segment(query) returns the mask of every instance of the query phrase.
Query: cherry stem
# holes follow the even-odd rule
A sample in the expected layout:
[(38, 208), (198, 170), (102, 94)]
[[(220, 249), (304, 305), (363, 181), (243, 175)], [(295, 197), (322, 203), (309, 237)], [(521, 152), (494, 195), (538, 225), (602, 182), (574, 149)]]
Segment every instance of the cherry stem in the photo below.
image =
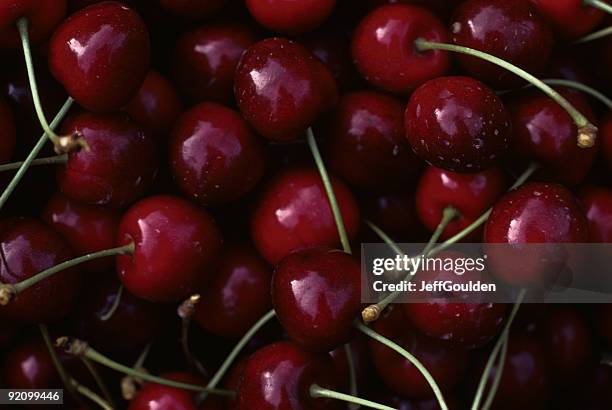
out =
[[(126, 375), (121, 380), (120, 387), (122, 396), (124, 399), (129, 401), (132, 400), (135, 395), (137, 390), (135, 383), (142, 384), (142, 380), (132, 376)], [(144, 364), (151, 348), (152, 343), (148, 343), (141, 352), (138, 357), (133, 367), (135, 369), (141, 371), (145, 371)]]
[[(57, 155), (57, 156), (35, 159), (31, 162), (31, 166), (43, 165), (64, 164), (68, 161), (68, 154)], [(24, 164), (24, 161), (16, 162), (0, 165), (0, 172), (19, 169)]]
[(51, 341), (47, 326), (43, 324), (39, 324), (38, 327), (45, 345), (53, 363), (59, 375), (62, 382), (66, 387), (70, 395), (78, 402), (80, 402), (79, 396), (76, 393), (75, 387), (71, 381), (72, 379), (64, 367), (58, 356), (56, 351)]
[(420, 38), (415, 41), (415, 46), (418, 51), (441, 50), (456, 52), (479, 58), (499, 66), (507, 70), (524, 79), (542, 91), (560, 105), (570, 116), (578, 129), (577, 142), (578, 146), (582, 148), (593, 147), (597, 134), (597, 128), (566, 99), (552, 88), (534, 76), (522, 69), (493, 55), (474, 49), (462, 46), (451, 44), (432, 42)]
[(345, 228), (344, 223), (333, 189), (329, 176), (319, 150), (313, 133), (312, 128), (307, 128), (307, 141), (324, 185), (335, 221), (343, 249), (347, 253), (352, 254), (350, 243)]
[(111, 406), (110, 404), (95, 393), (86, 387), (80, 384), (73, 379), (70, 381), (76, 390), (76, 391), (96, 404), (101, 408), (105, 410), (114, 410), (118, 408), (115, 405)]
[(196, 307), (200, 300), (200, 294), (195, 294), (191, 296), (180, 305), (177, 310), (178, 315), (181, 319), (181, 333), (180, 342), (182, 350), (190, 370), (195, 370), (207, 377), (207, 373), (203, 366), (191, 352), (189, 344), (189, 331), (193, 315), (195, 312)]
[(406, 359), (420, 371), (432, 389), (439, 404), (441, 410), (448, 410), (448, 409), (441, 390), (432, 376), (422, 363), (417, 358), (397, 344), (381, 335), (357, 320), (354, 325), (354, 326), (363, 333), (398, 353)]
[(612, 26), (610, 26), (603, 29), (596, 31), (585, 36), (573, 42), (572, 44), (580, 44), (596, 40), (601, 38), (612, 34)]
[[(349, 376), (349, 393), (353, 396), (357, 396), (358, 392), (357, 380), (356, 379), (355, 365), (351, 347), (349, 342), (344, 345), (344, 350), (346, 357)], [(354, 407), (353, 405), (349, 407)]]
[(372, 222), (368, 220), (364, 220), (364, 223), (369, 227), (397, 254), (404, 257), (404, 252), (400, 249), (390, 236), (389, 236), (380, 228)]
[(120, 284), (116, 294), (113, 300), (113, 303), (109, 310), (102, 315), (100, 316), (100, 320), (104, 322), (110, 320), (118, 308), (120, 304), (122, 297), (124, 289), (124, 285)]
[(316, 398), (327, 398), (342, 401), (356, 405), (359, 405), (374, 409), (381, 410), (395, 410), (394, 408), (371, 401), (350, 395), (335, 391), (327, 389), (316, 384), (310, 386), (309, 392), (311, 397)]
[[(19, 169), (3, 192), (0, 198), (0, 210), (1, 210), (25, 174), (27, 170), (43, 148), (47, 141), (47, 135), (43, 134), (21, 165)], [(69, 97), (51, 122), (51, 127), (54, 128), (60, 123), (71, 107), (74, 101), (71, 97)]]
[(601, 0), (583, 0), (583, 5), (588, 6), (590, 6), (601, 10), (607, 13), (612, 14), (612, 6)]
[(116, 404), (114, 403), (111, 395), (105, 383), (93, 363), (84, 357), (80, 357), (80, 359), (94, 379), (96, 384), (102, 393), (105, 399), (113, 408), (117, 408)]
[(503, 372), (503, 368), (506, 360), (508, 345), (508, 337), (506, 337), (503, 343), (500, 351), (498, 360), (497, 365), (497, 370), (492, 381), (491, 386), (481, 410), (488, 410), (492, 404), (499, 386)]
[(543, 79), (542, 81), (547, 84), (552, 85), (562, 86), (563, 87), (576, 89), (585, 93), (593, 97), (599, 101), (603, 104), (606, 105), (609, 110), (612, 110), (612, 100), (602, 93), (595, 89), (584, 84), (577, 82), (569, 80), (561, 79)]

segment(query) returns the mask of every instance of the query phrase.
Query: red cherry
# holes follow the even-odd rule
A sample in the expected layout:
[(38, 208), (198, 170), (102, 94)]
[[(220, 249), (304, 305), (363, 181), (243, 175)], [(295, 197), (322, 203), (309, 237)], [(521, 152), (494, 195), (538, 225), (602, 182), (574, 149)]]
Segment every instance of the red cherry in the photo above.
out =
[[(535, 75), (541, 73), (546, 66), (553, 44), (551, 31), (528, 0), (467, 0), (460, 4), (454, 13), (451, 26), (453, 43), (482, 51), (494, 55)], [(457, 58), (463, 69), (475, 77), (495, 87), (514, 87), (524, 82), (507, 70), (477, 58), (461, 54)]]
[(197, 306), (194, 319), (203, 329), (216, 335), (236, 338), (241, 336), (261, 317), (271, 308), (270, 289), (272, 275), (271, 268), (250, 246), (233, 244), (224, 246), (215, 265), (214, 272), (215, 276), (210, 284), (205, 285), (200, 293), (201, 299)]
[(3, 387), (13, 389), (38, 389), (61, 388), (61, 382), (58, 374), (45, 345), (40, 341), (23, 343), (8, 351), (3, 359), (0, 372), (0, 378), (3, 382)]
[(159, 5), (164, 9), (178, 16), (189, 19), (197, 20), (205, 18), (215, 13), (223, 7), (227, 2), (227, 0), (209, 0), (205, 1), (197, 0), (159, 0)]
[(246, 4), (253, 18), (262, 26), (270, 30), (289, 35), (294, 35), (306, 32), (314, 29), (320, 25), (331, 13), (335, 6), (336, 0), (246, 0)]
[(199, 27), (182, 34), (175, 47), (174, 70), (174, 78), (182, 93), (194, 102), (209, 101), (215, 101), (223, 103), (230, 103), (234, 100), (233, 87), (235, 71), (241, 56), (256, 40), (254, 35), (250, 29), (242, 25), (234, 24), (216, 24)]
[(129, 102), (139, 90), (148, 70), (150, 46), (147, 28), (139, 15), (121, 3), (112, 0), (94, 4), (73, 14), (61, 24), (52, 37), (49, 46), (49, 65), (53, 74), (79, 104), (92, 111), (107, 112), (117, 110)]
[[(262, 256), (274, 265), (295, 249), (318, 246), (338, 247), (340, 241), (336, 225), (322, 181), (318, 172), (312, 168), (293, 168), (280, 173), (271, 181), (258, 200), (251, 218), (251, 231), (254, 242)], [(332, 185), (349, 239), (354, 238), (359, 226), (359, 210), (351, 193), (342, 182), (331, 176)]]
[(322, 62), (301, 46), (289, 40), (278, 38), (271, 38), (256, 43), (247, 50), (240, 61), (236, 73), (234, 89), (237, 102), (244, 117), (261, 135), (272, 140), (283, 141), (294, 139), (304, 132), (317, 118), (324, 111), (335, 104), (337, 97), (336, 85), (331, 74)]
[[(421, 222), (432, 232), (436, 229), (442, 219), (444, 209), (451, 206), (459, 212), (458, 216), (449, 223), (441, 235), (441, 239), (447, 239), (463, 230), (472, 223), (494, 204), (497, 199), (503, 194), (506, 186), (506, 179), (503, 173), (497, 166), (474, 174), (460, 174), (429, 166), (421, 176), (416, 193), (416, 208)], [(468, 238), (478, 240), (482, 234), (482, 228), (473, 232)]]
[(327, 354), (321, 355), (306, 352), (290, 342), (279, 342), (267, 346), (250, 356), (246, 363), (238, 391), (238, 408), (242, 410), (252, 409), (263, 410), (316, 410), (337, 409), (341, 408), (340, 402), (329, 399), (312, 398), (309, 393), (310, 386), (314, 384), (336, 391), (337, 382), (330, 373), (331, 359)]
[[(159, 410), (163, 409), (174, 410), (196, 410), (197, 408), (194, 402), (195, 395), (194, 392), (155, 383), (146, 383), (143, 387), (130, 402), (127, 410)], [(159, 377), (179, 382), (191, 384), (202, 384), (203, 382), (201, 378), (188, 373), (178, 372), (165, 374)]]
[(0, 47), (5, 48), (16, 48), (21, 46), (21, 42), (16, 23), (19, 18), (25, 17), (28, 21), (28, 30), (31, 43), (38, 43), (45, 39), (65, 16), (66, 12), (66, 0), (5, 0), (0, 3)]
[(612, 190), (604, 187), (591, 186), (583, 189), (580, 193), (580, 198), (589, 223), (590, 242), (601, 243), (612, 243)]
[(602, 157), (607, 168), (612, 170), (612, 114), (608, 113), (609, 114), (605, 115), (601, 121), (599, 129), (599, 138), (601, 142), (601, 147)]
[[(220, 396), (208, 395), (205, 401), (199, 406), (198, 410), (238, 410), (238, 403), (236, 398), (232, 399)], [(242, 375), (248, 358), (247, 357), (243, 357), (238, 360), (235, 363), (228, 372), (222, 384), (223, 388), (232, 391), (237, 391), (239, 386)]]
[(560, 36), (571, 39), (580, 37), (586, 35), (599, 25), (606, 15), (604, 11), (587, 5), (581, 0), (531, 0), (540, 13)]
[(81, 202), (94, 205), (108, 205), (116, 208), (126, 206), (143, 195), (152, 183), (156, 172), (156, 147), (154, 141), (143, 132), (142, 128), (123, 115), (82, 113), (67, 120), (63, 127), (65, 134), (80, 133), (89, 144), (90, 150), (82, 150), (69, 156), (68, 163), (59, 172), (59, 185), (64, 194)]
[(170, 155), (171, 169), (177, 184), (183, 192), (203, 204), (217, 204), (235, 200), (248, 192), (259, 182), (264, 172), (264, 153), (262, 145), (247, 124), (237, 112), (216, 103), (201, 103), (185, 113), (178, 119), (173, 131), (170, 146)]
[(2, 164), (10, 161), (15, 147), (16, 139), (16, 131), (12, 111), (4, 99), (0, 99), (0, 164)]
[(140, 201), (127, 210), (121, 220), (118, 233), (118, 246), (134, 242), (135, 248), (133, 255), (117, 256), (117, 270), (121, 280), (128, 290), (136, 296), (153, 301), (180, 301), (194, 292), (197, 285), (210, 275), (209, 268), (220, 247), (221, 237), (211, 217), (202, 209), (180, 198), (169, 196), (153, 196)]
[[(0, 249), (2, 249), (2, 257), (0, 261), (0, 282), (6, 284), (15, 284), (71, 258), (72, 252), (61, 236), (42, 223), (32, 219), (22, 218), (0, 220)], [(65, 317), (72, 307), (76, 298), (80, 283), (79, 276), (73, 268), (56, 274), (30, 287), (17, 295), (8, 305), (0, 307), (0, 318), (11, 320), (21, 323), (38, 323), (55, 322)]]
[(404, 4), (382, 6), (374, 10), (363, 19), (354, 33), (352, 45), (352, 55), (358, 69), (366, 80), (376, 86), (392, 92), (406, 94), (427, 80), (444, 75), (449, 67), (449, 58), (446, 52), (437, 50), (420, 53), (414, 46), (414, 41), (419, 38), (437, 42), (447, 42), (448, 37), (444, 24), (428, 11), (420, 7)]
[(325, 154), (331, 169), (350, 183), (362, 188), (376, 189), (380, 190), (391, 187), (402, 187), (408, 182), (414, 179), (421, 166), (420, 160), (413, 154), (410, 146), (404, 137), (403, 107), (400, 101), (382, 94), (366, 91), (344, 95), (326, 123), (324, 135), (326, 139)]
[(305, 349), (320, 352), (330, 351), (349, 341), (352, 331), (352, 324), (358, 316), (361, 308), (360, 297), (360, 267), (358, 262), (351, 256), (341, 251), (321, 248), (311, 248), (295, 251), (288, 255), (276, 266), (272, 282), (272, 302), (278, 318), (292, 340)]
[(405, 125), (406, 135), (414, 151), (423, 159), (435, 166), (457, 172), (477, 172), (489, 167), (502, 156), (510, 144), (511, 128), (509, 116), (501, 100), (492, 90), (482, 83), (470, 77), (454, 77), (442, 77), (431, 80), (419, 87), (411, 96), (405, 112)]

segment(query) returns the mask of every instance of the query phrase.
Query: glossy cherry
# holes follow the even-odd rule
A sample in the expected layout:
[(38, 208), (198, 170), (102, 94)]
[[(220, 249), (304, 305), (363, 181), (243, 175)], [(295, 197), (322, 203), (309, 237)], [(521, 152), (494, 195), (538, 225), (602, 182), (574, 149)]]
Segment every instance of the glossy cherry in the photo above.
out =
[(423, 159), (435, 166), (457, 172), (477, 172), (492, 166), (504, 153), (510, 144), (511, 134), (510, 118), (502, 102), (492, 90), (482, 83), (469, 77), (454, 76), (433, 79), (420, 86), (411, 96), (405, 111), (405, 127), (406, 135), (414, 151)]
[(581, 0), (530, 0), (536, 7), (543, 18), (550, 24), (557, 34), (565, 38), (571, 39), (581, 37), (592, 31), (604, 18), (606, 14), (601, 10), (586, 4)]
[[(251, 217), (251, 232), (255, 245), (264, 258), (274, 265), (292, 251), (297, 249), (318, 246), (338, 246), (340, 242), (337, 229), (325, 190), (319, 174), (315, 168), (292, 168), (279, 173), (268, 185), (258, 199)], [(353, 239), (359, 227), (359, 210), (351, 193), (341, 181), (331, 176), (332, 187), (335, 194), (348, 236)]]
[(139, 15), (123, 4), (115, 1), (107, 1), (94, 4), (73, 14), (61, 24), (52, 37), (49, 46), (49, 65), (53, 74), (64, 86), (69, 94), (82, 106), (92, 111), (103, 112), (115, 111), (129, 102), (139, 90), (148, 71), (150, 47), (147, 29)]
[[(460, 232), (472, 223), (493, 205), (498, 198), (504, 193), (506, 186), (506, 177), (499, 167), (495, 167), (473, 174), (461, 174), (430, 166), (423, 173), (420, 178), (416, 193), (416, 209), (421, 222), (432, 232), (436, 229), (442, 219), (444, 209), (451, 206), (459, 212), (458, 216), (448, 223), (441, 236), (442, 239), (446, 239)], [(482, 228), (471, 234), (468, 239), (479, 241), (482, 234)]]
[[(548, 26), (539, 15), (529, 0), (467, 0), (458, 6), (451, 20), (451, 34), (453, 43), (482, 51), (494, 55), (537, 76), (545, 68), (553, 45), (552, 34)], [(465, 55), (458, 55), (457, 58), (463, 69), (473, 76), (495, 87), (515, 87), (524, 81), (505, 69), (477, 58)]]
[(159, 5), (164, 9), (178, 16), (188, 19), (192, 19), (196, 20), (208, 17), (221, 9), (228, 1), (226, 0), (209, 0), (205, 1), (197, 0), (159, 0)]
[(322, 248), (310, 248), (293, 252), (282, 259), (275, 269), (272, 284), (272, 302), (278, 318), (290, 337), (295, 343), (308, 350), (324, 352), (332, 350), (348, 341), (352, 332), (352, 324), (358, 316), (361, 308), (360, 297), (360, 267), (358, 262), (350, 255), (338, 250), (330, 250)]
[(587, 218), (589, 223), (589, 232), (590, 242), (601, 243), (612, 243), (612, 189), (598, 186), (589, 186), (580, 191), (579, 196)]
[(194, 292), (199, 284), (210, 278), (210, 266), (220, 248), (221, 238), (212, 218), (202, 209), (180, 198), (169, 196), (152, 196), (140, 201), (132, 206), (122, 217), (118, 232), (118, 245), (122, 246), (134, 242), (135, 248), (133, 255), (117, 256), (117, 270), (121, 280), (128, 290), (136, 296), (153, 301), (180, 301)]
[(325, 139), (325, 158), (331, 169), (348, 182), (360, 188), (383, 190), (390, 187), (402, 187), (414, 179), (421, 166), (421, 161), (413, 153), (409, 144), (404, 137), (403, 104), (394, 98), (376, 92), (364, 91), (344, 95), (326, 122), (322, 135)]
[(231, 103), (234, 98), (233, 89), (234, 75), (241, 56), (257, 39), (248, 27), (236, 24), (213, 24), (196, 28), (186, 32), (180, 37), (176, 45), (173, 69), (175, 80), (182, 94), (188, 97), (192, 102), (213, 101), (224, 103)]
[[(195, 392), (154, 383), (146, 383), (143, 387), (130, 402), (127, 410), (156, 410), (160, 409), (183, 410), (195, 410), (198, 408), (195, 403)], [(188, 373), (179, 372), (162, 374), (160, 377), (183, 383), (202, 385), (203, 381), (200, 377)]]
[(234, 200), (249, 192), (260, 180), (264, 172), (264, 152), (262, 144), (239, 114), (230, 108), (214, 103), (201, 103), (183, 114), (177, 121), (173, 130), (170, 145), (170, 166), (176, 182), (181, 191), (203, 204), (219, 204)]
[[(33, 219), (23, 218), (14, 218), (0, 221), (0, 249), (2, 249), (2, 257), (0, 261), (0, 282), (7, 284), (15, 284), (72, 257), (72, 251), (62, 237), (46, 225)], [(75, 270), (71, 269), (56, 274), (30, 287), (17, 295), (8, 305), (0, 307), (0, 317), (22, 323), (44, 323), (57, 321), (65, 317), (74, 304), (80, 284), (79, 275)]]
[(16, 130), (12, 111), (6, 102), (0, 98), (0, 164), (9, 162), (13, 154), (16, 142)]
[(61, 388), (61, 381), (45, 345), (40, 341), (30, 341), (21, 344), (8, 351), (3, 359), (3, 363), (0, 366), (0, 378), (5, 388), (18, 389), (38, 389)]
[(352, 43), (352, 55), (358, 69), (366, 80), (377, 87), (396, 93), (406, 94), (427, 80), (444, 75), (449, 68), (449, 58), (446, 52), (437, 50), (420, 52), (414, 47), (414, 41), (419, 38), (439, 42), (447, 42), (448, 35), (442, 22), (427, 10), (420, 7), (406, 4), (395, 4), (379, 7), (366, 16), (355, 30)]
[(157, 147), (152, 138), (147, 135), (139, 125), (128, 119), (125, 114), (101, 114), (83, 113), (70, 118), (64, 123), (63, 130), (66, 134), (80, 133), (89, 145), (90, 149), (71, 154), (65, 167), (61, 168), (58, 178), (61, 191), (69, 197), (87, 204), (98, 205), (106, 205), (117, 208), (128, 205), (143, 195), (151, 185), (157, 170)]
[(21, 42), (16, 23), (19, 18), (25, 17), (28, 21), (28, 32), (31, 43), (39, 43), (51, 34), (56, 25), (65, 17), (66, 11), (66, 0), (7, 0), (0, 3), (0, 47), (5, 48), (16, 48), (21, 46)]
[(336, 3), (336, 0), (246, 0), (246, 5), (254, 19), (262, 26), (270, 30), (289, 35), (294, 35), (315, 29), (330, 15)]
[(247, 50), (241, 59), (236, 72), (234, 90), (238, 105), (245, 119), (264, 137), (279, 141), (287, 141), (296, 138), (312, 125), (320, 114), (335, 104), (337, 97), (335, 81), (326, 66), (306, 49), (294, 42), (280, 38), (271, 38), (256, 43)]
[(214, 276), (210, 284), (203, 286), (200, 292), (201, 298), (196, 308), (194, 319), (198, 325), (207, 331), (219, 336), (235, 338), (242, 336), (249, 328), (271, 308), (270, 290), (272, 273), (272, 269), (257, 253), (253, 248), (244, 244), (229, 244), (224, 246), (215, 264), (213, 271)]

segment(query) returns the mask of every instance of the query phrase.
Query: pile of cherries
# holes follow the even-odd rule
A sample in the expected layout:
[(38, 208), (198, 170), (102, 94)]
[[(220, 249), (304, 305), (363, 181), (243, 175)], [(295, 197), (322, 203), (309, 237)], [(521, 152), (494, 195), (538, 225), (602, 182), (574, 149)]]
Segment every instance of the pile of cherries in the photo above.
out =
[[(354, 408), (399, 409), (612, 409), (612, 304), (552, 305), (466, 303), (361, 304), (360, 245), (365, 242), (612, 243), (612, 100), (612, 4), (603, 0), (53, 0), (1, 0), (0, 5), (0, 251), (0, 389), (65, 389), (64, 407), (142, 410), (297, 410)], [(517, 263), (497, 275), (520, 288), (541, 282), (544, 273)]]

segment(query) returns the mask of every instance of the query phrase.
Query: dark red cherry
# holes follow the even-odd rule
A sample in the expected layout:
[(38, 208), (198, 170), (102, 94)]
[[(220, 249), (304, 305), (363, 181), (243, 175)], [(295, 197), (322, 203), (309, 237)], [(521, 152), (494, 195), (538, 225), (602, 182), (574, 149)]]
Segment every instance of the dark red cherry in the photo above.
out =
[(20, 389), (39, 389), (60, 388), (61, 384), (59, 376), (46, 347), (42, 341), (32, 341), (23, 343), (6, 352), (3, 362), (0, 366), (0, 379), (3, 383), (3, 388)]
[[(553, 44), (552, 34), (548, 26), (539, 15), (529, 0), (467, 0), (458, 6), (451, 20), (451, 34), (453, 43), (482, 51), (494, 55), (535, 75), (541, 73), (546, 66)], [(524, 82), (507, 70), (477, 58), (461, 54), (457, 57), (462, 68), (475, 77), (495, 87), (514, 87)]]
[(592, 31), (605, 17), (605, 12), (599, 9), (586, 4), (581, 0), (531, 0), (538, 10), (541, 15), (561, 37), (571, 39), (581, 37)]
[(210, 284), (203, 286), (200, 292), (201, 298), (197, 306), (194, 319), (205, 330), (216, 335), (235, 338), (241, 336), (261, 317), (271, 308), (270, 290), (272, 273), (272, 268), (249, 246), (242, 244), (230, 244), (223, 247), (212, 271), (214, 276)]
[(601, 121), (599, 129), (599, 138), (601, 142), (601, 147), (602, 157), (604, 162), (607, 169), (612, 170), (612, 114), (608, 113), (609, 114), (605, 115)]
[(182, 94), (188, 97), (192, 102), (213, 101), (224, 103), (231, 103), (234, 98), (233, 90), (234, 76), (240, 58), (246, 49), (250, 47), (256, 40), (254, 35), (248, 27), (236, 24), (215, 24), (202, 26), (186, 32), (179, 39), (175, 47), (174, 68), (174, 78)]
[(180, 114), (182, 104), (174, 85), (169, 82), (165, 77), (156, 71), (152, 70), (148, 72), (140, 89), (136, 95), (127, 105), (124, 109), (130, 116), (135, 121), (142, 125), (146, 130), (148, 134), (162, 140), (171, 129), (176, 119)]
[(294, 35), (306, 32), (317, 28), (331, 13), (336, 3), (336, 0), (246, 0), (246, 4), (253, 18), (262, 26), (270, 30), (289, 35)]
[[(104, 207), (79, 203), (61, 194), (57, 193), (50, 198), (42, 214), (42, 219), (65, 238), (77, 255), (83, 255), (115, 247), (116, 236), (120, 216), (117, 211)], [(88, 262), (82, 270), (98, 272), (112, 269), (114, 265), (114, 259), (110, 257)]]
[(212, 261), (220, 249), (221, 237), (212, 219), (206, 211), (180, 198), (169, 196), (151, 196), (133, 205), (122, 217), (118, 233), (118, 245), (122, 246), (133, 242), (135, 246), (134, 255), (117, 256), (117, 270), (121, 280), (128, 290), (136, 296), (153, 301), (180, 301), (194, 292), (198, 284), (211, 277), (210, 269)]
[(66, 0), (5, 0), (0, 3), (0, 47), (5, 48), (16, 48), (21, 46), (21, 42), (16, 23), (19, 18), (25, 17), (28, 21), (28, 32), (31, 43), (39, 43), (51, 34), (56, 25), (65, 17), (66, 11)]
[[(0, 282), (7, 284), (15, 284), (71, 258), (72, 251), (62, 237), (46, 225), (33, 219), (22, 218), (0, 220), (0, 248), (2, 252), (2, 257), (0, 261)], [(32, 286), (20, 293), (7, 305), (0, 308), (0, 317), (20, 323), (39, 323), (54, 322), (63, 318), (71, 309), (75, 301), (80, 283), (78, 274), (73, 268), (56, 274)]]
[[(460, 214), (450, 222), (442, 233), (441, 238), (446, 239), (460, 232), (472, 223), (493, 205), (498, 198), (502, 195), (506, 187), (506, 179), (504, 174), (497, 166), (474, 174), (461, 174), (430, 166), (422, 173), (416, 193), (416, 208), (421, 222), (432, 232), (436, 229), (441, 220), (444, 209), (452, 205)], [(478, 241), (482, 234), (482, 229), (478, 229), (467, 238)]]
[(612, 190), (608, 188), (596, 186), (590, 186), (581, 190), (579, 196), (588, 220), (589, 226), (590, 242), (601, 243), (612, 243)]
[(264, 137), (279, 141), (286, 141), (297, 138), (312, 124), (322, 112), (334, 105), (337, 99), (337, 92), (335, 82), (331, 74), (322, 62), (301, 46), (289, 40), (278, 38), (269, 38), (253, 45), (245, 53), (241, 59), (236, 72), (234, 88), (235, 96), (239, 107), (246, 120)]
[(9, 162), (13, 154), (16, 142), (16, 132), (14, 120), (12, 112), (10, 108), (4, 99), (0, 99), (0, 164)]
[(442, 22), (427, 10), (419, 7), (405, 4), (396, 4), (383, 6), (374, 10), (361, 21), (354, 34), (352, 44), (352, 55), (358, 69), (366, 80), (377, 87), (396, 93), (407, 94), (415, 88), (430, 79), (444, 75), (449, 67), (449, 58), (446, 52), (438, 50), (419, 52), (414, 46), (414, 41), (420, 38), (437, 42), (448, 42), (448, 35)]
[(102, 114), (82, 113), (71, 118), (64, 123), (63, 130), (66, 134), (80, 133), (88, 143), (90, 150), (82, 150), (69, 156), (68, 163), (59, 172), (59, 185), (62, 192), (73, 199), (92, 205), (106, 205), (117, 208), (125, 206), (142, 196), (151, 185), (157, 170), (157, 151), (155, 142), (143, 130), (140, 126), (121, 114)]
[(94, 4), (73, 14), (61, 24), (52, 37), (49, 46), (49, 65), (53, 74), (64, 86), (69, 94), (82, 106), (92, 111), (107, 112), (118, 110), (132, 99), (140, 88), (148, 70), (150, 47), (147, 29), (139, 15), (123, 4), (115, 1), (106, 1)]
[[(129, 403), (128, 410), (159, 410), (163, 409), (174, 410), (196, 410), (195, 399), (195, 392), (154, 383), (146, 383)], [(203, 380), (199, 377), (188, 373), (180, 372), (162, 374), (160, 377), (179, 382), (190, 384), (203, 385)]]
[(511, 134), (510, 118), (500, 98), (483, 83), (468, 77), (453, 76), (433, 79), (420, 86), (411, 96), (405, 111), (405, 127), (406, 135), (414, 151), (423, 159), (435, 166), (457, 172), (477, 172), (492, 166), (504, 153), (510, 144)]
[(197, 20), (208, 17), (221, 9), (227, 2), (227, 0), (209, 0), (205, 1), (197, 0), (159, 0), (159, 4), (163, 9), (183, 18)]
[(311, 385), (316, 384), (322, 387), (336, 390), (338, 383), (330, 372), (331, 360), (327, 354), (318, 355), (304, 351), (294, 344), (287, 342), (278, 342), (265, 347), (250, 356), (246, 363), (238, 390), (238, 409), (243, 410), (315, 410), (338, 409), (343, 407), (338, 401), (311, 397), (309, 391)]
[[(251, 231), (254, 242), (262, 256), (271, 263), (275, 264), (292, 251), (297, 249), (316, 246), (324, 246), (337, 247), (340, 242), (336, 225), (324, 187), (319, 174), (315, 168), (293, 168), (278, 174), (268, 185), (257, 201), (251, 220)], [(352, 194), (341, 181), (331, 176), (332, 185), (349, 239), (356, 235), (359, 225), (359, 211)]]
[(350, 183), (361, 188), (383, 190), (390, 187), (402, 187), (414, 179), (421, 166), (421, 161), (413, 153), (409, 144), (404, 137), (403, 106), (401, 102), (386, 95), (368, 91), (345, 94), (326, 122), (323, 135), (326, 142), (325, 150), (326, 160), (333, 171)]
[(293, 252), (282, 259), (276, 267), (272, 281), (272, 302), (278, 318), (292, 340), (305, 349), (323, 352), (332, 350), (348, 341), (352, 332), (352, 325), (361, 309), (360, 296), (360, 265), (352, 256), (341, 251), (321, 248), (310, 248)]
[(244, 195), (258, 183), (264, 172), (264, 151), (261, 143), (238, 113), (231, 109), (215, 103), (201, 103), (180, 116), (174, 127), (170, 144), (170, 166), (176, 182), (182, 192), (203, 204), (219, 204), (234, 200)]
[[(553, 100), (539, 92), (531, 92), (510, 101), (507, 106), (511, 117), (513, 136), (510, 150), (511, 154), (511, 161), (525, 164), (534, 161), (542, 166), (539, 176), (544, 179), (556, 181), (571, 186), (580, 183), (586, 176), (591, 168), (598, 151), (598, 147), (582, 148), (576, 144), (577, 129), (574, 122), (564, 109)], [(577, 93), (564, 91), (560, 93), (577, 109), (593, 122), (595, 117), (586, 99)]]

